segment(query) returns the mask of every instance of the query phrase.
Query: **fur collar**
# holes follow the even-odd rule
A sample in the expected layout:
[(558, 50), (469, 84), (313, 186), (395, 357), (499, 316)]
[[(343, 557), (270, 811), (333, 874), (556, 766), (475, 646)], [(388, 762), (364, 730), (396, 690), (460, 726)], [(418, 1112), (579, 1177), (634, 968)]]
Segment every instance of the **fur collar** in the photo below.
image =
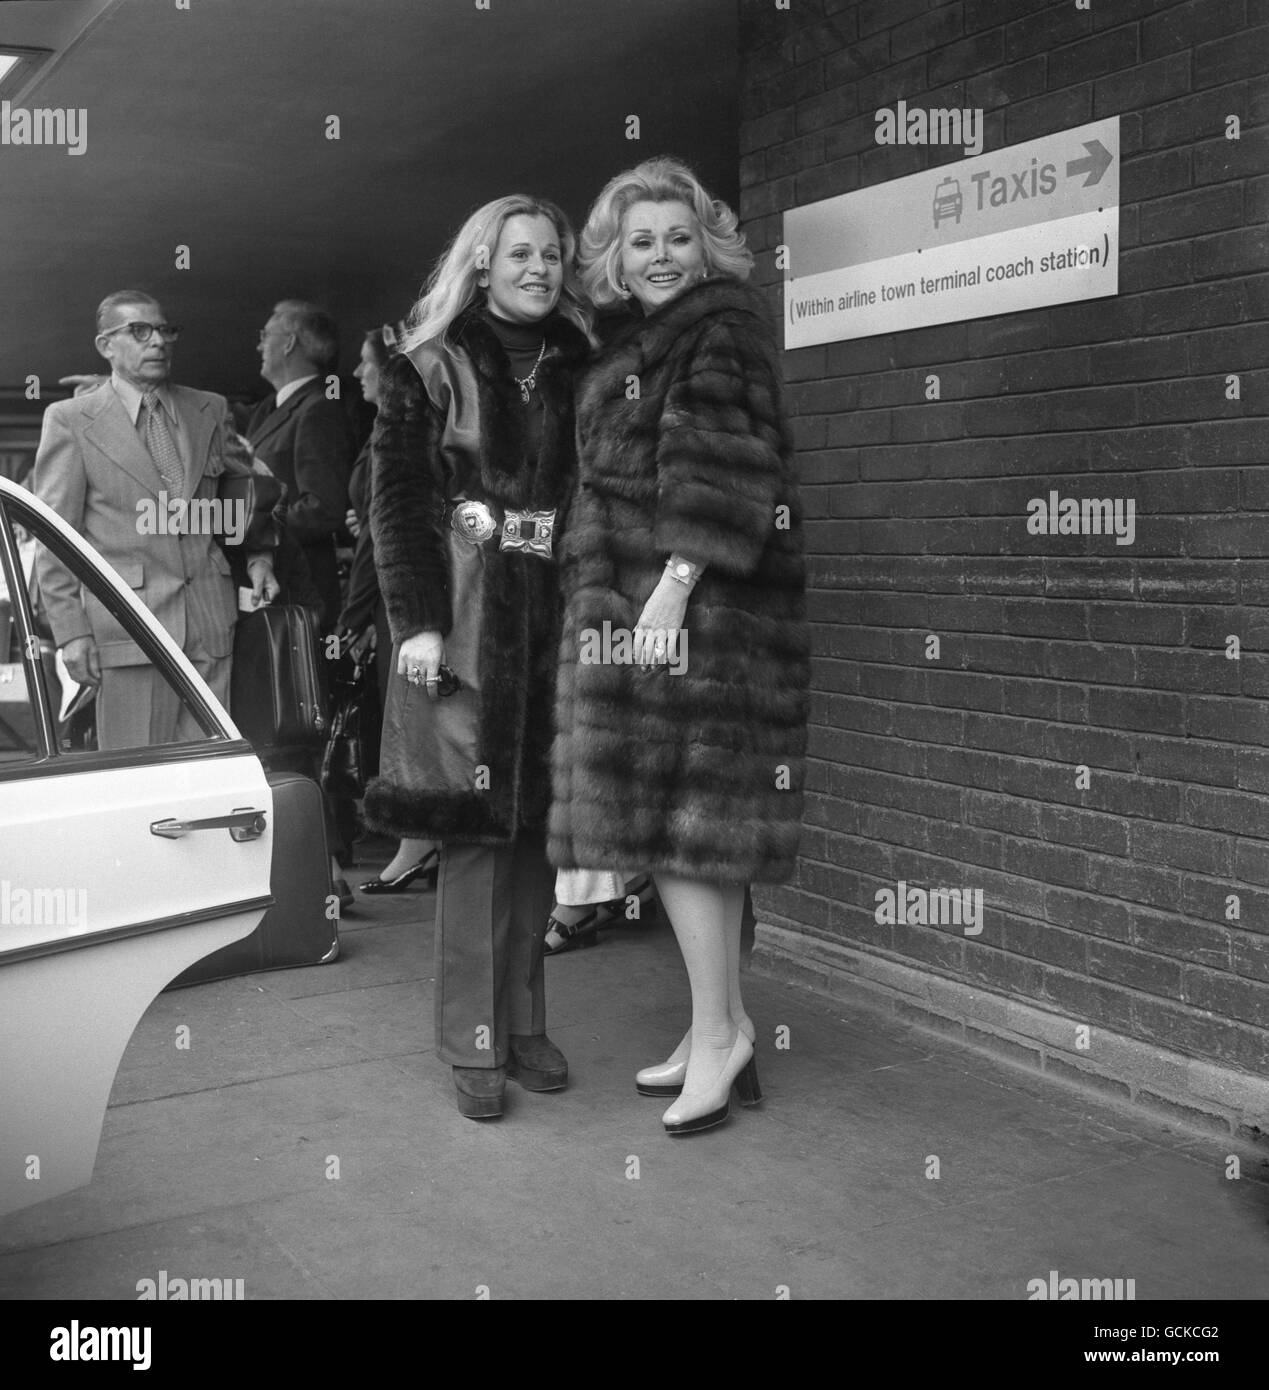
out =
[(670, 351), (679, 338), (703, 320), (716, 314), (731, 312), (751, 316), (765, 326), (769, 326), (769, 309), (761, 291), (745, 282), (729, 277), (713, 277), (698, 283), (648, 314), (638, 315), (612, 339), (610, 347), (616, 348), (634, 338), (639, 339), (645, 359), (650, 362)]
[[(487, 311), (482, 304), (474, 304), (455, 317), (444, 334), (445, 343), (466, 353), (478, 373), (487, 380), (502, 380), (508, 376), (509, 363), (504, 349), (489, 321)], [(548, 346), (540, 371), (546, 369), (548, 363), (562, 364), (567, 369), (584, 360), (590, 351), (590, 345), (583, 333), (559, 313), (551, 313), (544, 322), (543, 327)]]
[[(474, 380), (480, 425), (478, 450), (481, 481), (487, 497), (508, 507), (542, 509), (562, 506), (571, 486), (575, 468), (573, 442), (573, 396), (576, 372), (591, 350), (586, 336), (569, 321), (554, 313), (542, 325), (548, 348), (538, 369), (537, 390), (544, 412), (541, 444), (537, 457), (529, 458), (524, 413), (507, 354), (489, 321), (483, 305), (473, 305), (455, 318), (443, 339), (469, 364)], [(414, 350), (444, 367), (445, 349), (434, 340)], [(418, 369), (426, 375), (420, 359), (409, 354)]]
[(625, 377), (655, 369), (676, 350), (681, 351), (696, 335), (696, 331), (715, 317), (726, 315), (764, 343), (772, 338), (771, 314), (761, 290), (730, 277), (717, 277), (701, 281), (649, 314), (633, 317), (612, 336), (596, 357), (578, 399), (579, 413), (588, 413), (597, 400), (609, 396)]

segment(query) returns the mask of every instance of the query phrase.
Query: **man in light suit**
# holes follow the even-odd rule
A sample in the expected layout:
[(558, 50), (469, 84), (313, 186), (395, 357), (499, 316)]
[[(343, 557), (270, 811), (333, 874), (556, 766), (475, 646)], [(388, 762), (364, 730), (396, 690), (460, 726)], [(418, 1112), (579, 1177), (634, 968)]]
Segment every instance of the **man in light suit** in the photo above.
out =
[[(101, 553), (178, 643), (222, 704), (228, 704), (233, 633), (238, 611), (229, 563), (217, 540), (188, 504), (215, 499), (220, 475), (246, 466), (226, 456), (231, 426), (224, 397), (169, 383), (173, 348), (179, 330), (166, 323), (160, 304), (144, 293), (130, 290), (109, 295), (98, 308), (96, 348), (111, 365), (110, 379), (90, 392), (48, 406), (34, 468), (33, 491)], [(69, 672), (77, 682), (98, 685), (98, 741), (101, 749), (143, 747), (201, 737), (174, 690), (111, 614), (54, 555), (41, 546), (36, 568), (47, 616)], [(257, 602), (279, 592), (268, 554), (249, 556), (248, 568)]]
[(257, 406), (250, 419), (246, 433), (256, 453), (287, 488), (287, 530), (303, 547), (312, 577), (324, 600), (323, 631), (332, 630), (341, 607), (335, 540), (348, 508), (348, 484), (357, 450), (353, 429), (341, 401), (326, 398), (326, 376), (336, 370), (339, 350), (337, 324), (323, 310), (302, 300), (285, 300), (277, 304), (259, 336), (258, 350), (262, 359), (261, 373), (275, 391)]

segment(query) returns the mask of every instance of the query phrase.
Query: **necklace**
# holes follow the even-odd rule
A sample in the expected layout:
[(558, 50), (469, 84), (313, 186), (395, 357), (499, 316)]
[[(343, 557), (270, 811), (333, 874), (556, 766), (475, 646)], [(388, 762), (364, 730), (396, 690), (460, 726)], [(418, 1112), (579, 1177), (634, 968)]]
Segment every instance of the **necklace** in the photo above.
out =
[(530, 393), (535, 387), (537, 370), (543, 359), (546, 346), (545, 338), (543, 338), (542, 344), (532, 370), (525, 378), (513, 377), (520, 390), (523, 403), (528, 404), (530, 400)]

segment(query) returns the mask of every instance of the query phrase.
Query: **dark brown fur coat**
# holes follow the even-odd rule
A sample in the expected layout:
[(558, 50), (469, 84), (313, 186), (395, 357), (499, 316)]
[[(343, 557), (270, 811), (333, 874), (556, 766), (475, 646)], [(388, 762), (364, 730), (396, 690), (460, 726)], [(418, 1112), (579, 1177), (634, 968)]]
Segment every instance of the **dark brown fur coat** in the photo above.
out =
[[(458, 317), (448, 332), (458, 354), (448, 354), (439, 342), (427, 343), (393, 362), (385, 373), (372, 450), (371, 524), (377, 572), (394, 643), (379, 777), (368, 788), (364, 809), (369, 825), (388, 834), (492, 845), (507, 845), (519, 831), (544, 826), (550, 801), (549, 763), (560, 612), (557, 562), (499, 549), (495, 538), (475, 552), (453, 535), (444, 517), (446, 505), (462, 498), (523, 510), (566, 510), (575, 479), (574, 376), (589, 348), (581, 332), (556, 314), (545, 325), (548, 346), (536, 379), (544, 410), (541, 448), (529, 458), (523, 412), (505, 351), (478, 308)], [(446, 661), (464, 684), (458, 694), (435, 702), (396, 674), (395, 650), (404, 639), (427, 629), (445, 636)], [(455, 575), (455, 555), (464, 561)]]
[[(778, 882), (791, 877), (799, 839), (809, 675), (800, 509), (781, 399), (776, 344), (761, 293), (727, 278), (703, 282), (621, 332), (603, 351), (578, 392), (579, 485), (565, 539), (565, 616), (557, 703), (549, 850), (557, 866), (668, 870), (701, 879)], [(672, 551), (708, 566), (687, 603), (688, 653), (685, 673), (580, 661), (585, 632), (633, 628)]]

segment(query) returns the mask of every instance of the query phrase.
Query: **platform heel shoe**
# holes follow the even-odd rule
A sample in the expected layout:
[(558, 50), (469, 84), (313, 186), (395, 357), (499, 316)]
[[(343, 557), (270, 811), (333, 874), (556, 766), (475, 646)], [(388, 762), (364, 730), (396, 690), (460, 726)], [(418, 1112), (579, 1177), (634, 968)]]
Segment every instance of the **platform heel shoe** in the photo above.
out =
[(510, 1035), (509, 1050), (506, 1066), (506, 1076), (517, 1081), (524, 1089), (537, 1092), (559, 1091), (565, 1088), (568, 1080), (568, 1065), (563, 1053), (545, 1034), (531, 1035)]
[(753, 1045), (745, 1034), (739, 1032), (727, 1062), (713, 1089), (705, 1098), (703, 1106), (696, 1114), (684, 1113), (682, 1098), (664, 1113), (663, 1122), (667, 1135), (680, 1136), (701, 1132), (725, 1123), (730, 1116), (730, 1095), (734, 1084), (743, 1105), (750, 1106), (758, 1103), (762, 1098), (756, 1067)]
[(473, 1119), (487, 1119), (499, 1117), (503, 1111), (505, 1085), (507, 1072), (505, 1067), (487, 1068), (476, 1068), (453, 1066), (452, 1073), (455, 1084), (457, 1108), (463, 1116)]
[[(641, 1069), (636, 1074), (636, 1090), (641, 1095), (657, 1098), (673, 1097), (681, 1094), (690, 1053), (690, 1028), (668, 1060), (664, 1063)], [(751, 1022), (747, 1019), (738, 1028), (756, 1046), (756, 1039)]]

